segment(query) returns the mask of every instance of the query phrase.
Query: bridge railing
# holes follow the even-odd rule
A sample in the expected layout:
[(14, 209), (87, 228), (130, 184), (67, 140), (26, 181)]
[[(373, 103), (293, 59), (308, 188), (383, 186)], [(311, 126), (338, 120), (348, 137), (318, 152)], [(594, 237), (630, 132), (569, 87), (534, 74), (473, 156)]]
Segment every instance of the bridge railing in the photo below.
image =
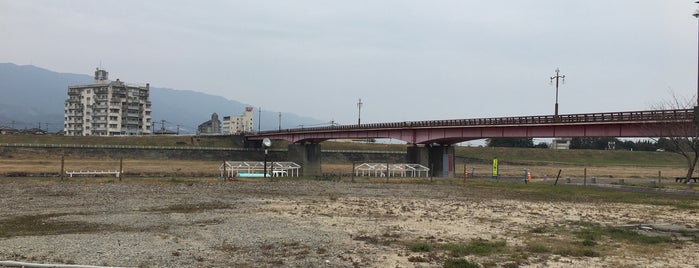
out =
[(507, 117), (489, 118), (461, 119), (414, 121), (395, 122), (383, 123), (375, 123), (356, 125), (339, 125), (320, 127), (287, 129), (285, 130), (263, 131), (258, 134), (325, 131), (350, 130), (383, 129), (417, 128), (432, 127), (451, 127), (474, 126), (515, 125), (560, 124), (619, 122), (626, 122), (630, 121), (643, 122), (678, 121), (694, 120), (694, 109), (675, 109), (673, 110), (656, 110), (624, 112), (613, 112), (557, 115)]

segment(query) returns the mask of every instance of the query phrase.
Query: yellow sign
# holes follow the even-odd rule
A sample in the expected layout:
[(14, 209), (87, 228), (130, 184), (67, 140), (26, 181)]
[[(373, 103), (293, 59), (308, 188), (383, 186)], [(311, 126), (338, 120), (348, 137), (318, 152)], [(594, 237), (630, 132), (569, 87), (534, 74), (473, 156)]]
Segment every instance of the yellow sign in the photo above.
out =
[(493, 158), (492, 171), (492, 175), (493, 177), (497, 177), (498, 175), (498, 162), (497, 158)]

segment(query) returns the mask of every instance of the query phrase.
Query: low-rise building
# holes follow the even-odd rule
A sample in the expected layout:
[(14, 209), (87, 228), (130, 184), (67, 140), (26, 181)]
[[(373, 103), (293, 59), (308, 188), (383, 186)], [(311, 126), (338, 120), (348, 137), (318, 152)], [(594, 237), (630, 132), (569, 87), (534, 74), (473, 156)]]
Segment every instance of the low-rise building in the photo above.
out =
[(223, 134), (237, 134), (252, 133), (254, 128), (254, 116), (253, 107), (246, 107), (244, 113), (240, 116), (223, 116)]

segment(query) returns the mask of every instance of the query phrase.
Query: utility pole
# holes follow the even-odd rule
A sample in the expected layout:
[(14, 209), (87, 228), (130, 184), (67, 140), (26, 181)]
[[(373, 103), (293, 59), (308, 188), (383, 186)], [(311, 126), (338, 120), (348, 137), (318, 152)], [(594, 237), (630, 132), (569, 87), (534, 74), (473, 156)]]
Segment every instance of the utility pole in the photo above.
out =
[(561, 79), (563, 84), (564, 82), (565, 84), (565, 75), (560, 75), (560, 71), (558, 68), (554, 71), (556, 72), (556, 76), (551, 77), (551, 83), (553, 83), (554, 78), (556, 82), (555, 87), (556, 91), (555, 96), (555, 113), (556, 114), (554, 114), (557, 118), (559, 109), (558, 99), (559, 79)]
[(261, 120), (261, 107), (258, 107), (258, 133), (260, 132)]
[(363, 105), (361, 98), (360, 97), (357, 104), (358, 110), (358, 125), (361, 125), (361, 109)]
[[(697, 107), (699, 107), (699, 53), (698, 56), (698, 67), (697, 72), (698, 70), (697, 77), (697, 96), (696, 94), (697, 100)], [(697, 9), (693, 15), (694, 17), (699, 19), (699, 9)], [(698, 4), (699, 4), (699, 1), (694, 2)], [(698, 46), (698, 53), (699, 51), (699, 44)], [(698, 27), (698, 32), (699, 30), (699, 25)], [(699, 37), (699, 34), (698, 35)]]
[(280, 111), (278, 115), (279, 119), (279, 126), (278, 130), (281, 131), (281, 122), (282, 114)]

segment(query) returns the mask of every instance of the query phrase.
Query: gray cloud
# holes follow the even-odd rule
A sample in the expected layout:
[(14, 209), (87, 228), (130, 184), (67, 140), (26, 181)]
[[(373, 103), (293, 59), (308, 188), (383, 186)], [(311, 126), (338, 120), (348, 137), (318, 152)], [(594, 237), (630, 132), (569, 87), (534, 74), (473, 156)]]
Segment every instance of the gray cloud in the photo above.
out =
[(681, 95), (691, 96), (696, 93), (697, 21), (691, 15), (696, 7), (689, 1), (553, 1), (195, 1), (0, 1), (0, 61), (37, 65), (61, 72), (90, 73), (100, 62), (116, 78), (137, 83), (149, 82), (154, 86), (196, 90), (218, 95), (274, 110), (286, 111), (347, 124), (356, 122), (356, 102), (359, 97), (364, 101), (363, 122), (371, 122), (545, 114), (553, 113), (554, 89), (547, 81), (558, 66), (568, 78), (560, 93), (561, 113), (597, 112), (647, 109), (660, 99), (669, 97), (668, 87)]

